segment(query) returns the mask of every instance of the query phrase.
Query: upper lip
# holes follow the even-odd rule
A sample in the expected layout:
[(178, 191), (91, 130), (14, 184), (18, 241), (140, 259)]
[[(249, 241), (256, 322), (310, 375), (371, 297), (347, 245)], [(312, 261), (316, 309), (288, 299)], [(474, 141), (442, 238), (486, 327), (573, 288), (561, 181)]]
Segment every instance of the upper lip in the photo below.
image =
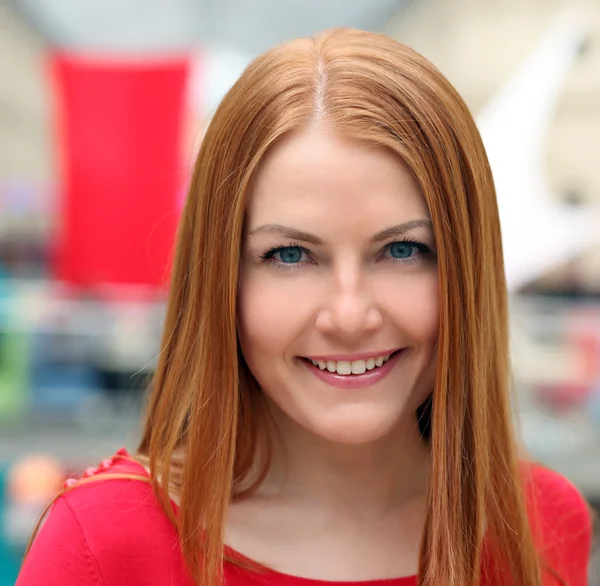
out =
[(316, 361), (322, 361), (326, 362), (331, 361), (337, 362), (338, 361), (346, 361), (350, 362), (360, 360), (366, 360), (370, 358), (376, 358), (380, 356), (387, 356), (401, 349), (402, 348), (392, 348), (394, 349), (389, 349), (373, 351), (367, 351), (359, 353), (347, 354), (316, 355), (306, 356), (305, 358)]

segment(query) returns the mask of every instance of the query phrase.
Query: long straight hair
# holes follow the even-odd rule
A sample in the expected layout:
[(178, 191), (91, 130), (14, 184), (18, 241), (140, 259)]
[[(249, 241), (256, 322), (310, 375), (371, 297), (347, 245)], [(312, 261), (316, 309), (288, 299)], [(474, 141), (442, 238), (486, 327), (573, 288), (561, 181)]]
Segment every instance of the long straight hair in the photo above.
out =
[[(324, 124), (345, 137), (389, 148), (408, 165), (420, 185), (432, 218), (438, 251), (440, 308), (437, 374), (429, 408), (423, 411), (433, 460), (425, 528), (421, 547), (419, 577), (421, 586), (461, 586), (478, 584), (482, 568), (496, 568), (503, 585), (541, 586), (541, 565), (530, 527), (523, 478), (511, 423), (506, 289), (498, 212), (492, 177), (482, 142), (470, 112), (453, 87), (433, 65), (411, 49), (383, 35), (337, 28), (314, 37), (285, 43), (254, 60), (222, 101), (202, 141), (179, 229), (162, 349), (153, 384), (139, 455), (148, 462), (157, 496), (178, 527), (182, 549), (193, 579), (202, 586), (221, 586), (225, 519), (230, 501), (260, 482), (260, 474), (248, 485), (260, 454), (263, 473), (268, 465), (268, 441), (261, 393), (240, 352), (236, 326), (236, 310), (240, 252), (246, 202), (257, 169), (267, 151), (286, 133), (310, 124)], [(176, 518), (167, 498), (176, 491), (180, 506)]]

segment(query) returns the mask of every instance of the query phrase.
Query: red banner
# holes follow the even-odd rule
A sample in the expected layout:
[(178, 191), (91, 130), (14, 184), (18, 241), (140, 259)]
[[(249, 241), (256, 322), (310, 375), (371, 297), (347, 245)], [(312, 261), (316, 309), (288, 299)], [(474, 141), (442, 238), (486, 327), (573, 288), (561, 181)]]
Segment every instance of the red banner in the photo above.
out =
[(54, 274), (56, 278), (87, 287), (104, 284), (134, 283), (160, 286), (168, 280), (168, 270), (179, 212), (180, 193), (186, 181), (183, 171), (182, 146), (186, 105), (186, 88), (189, 66), (187, 58), (163, 60), (114, 60), (55, 54), (52, 58), (52, 75), (56, 91), (55, 110), (57, 162), (60, 166), (59, 181), (59, 199)]

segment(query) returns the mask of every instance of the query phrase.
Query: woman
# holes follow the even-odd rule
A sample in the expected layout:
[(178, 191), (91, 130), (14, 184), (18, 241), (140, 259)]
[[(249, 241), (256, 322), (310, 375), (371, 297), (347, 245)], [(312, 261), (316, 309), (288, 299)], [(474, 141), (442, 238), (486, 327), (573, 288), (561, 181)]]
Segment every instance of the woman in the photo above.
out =
[(251, 64), (220, 105), (202, 143), (180, 226), (165, 333), (141, 443), (135, 459), (122, 451), (68, 486), (56, 502), (26, 559), (17, 586), (36, 584), (175, 585), (260, 584), (302, 586), (351, 582), (397, 586), (425, 586), (585, 584), (591, 535), (589, 511), (578, 492), (562, 478), (519, 457), (511, 424), (506, 293), (498, 215), (491, 173), (474, 121), (455, 90), (432, 65), (413, 51), (384, 36), (349, 30), (335, 30), (274, 48)]

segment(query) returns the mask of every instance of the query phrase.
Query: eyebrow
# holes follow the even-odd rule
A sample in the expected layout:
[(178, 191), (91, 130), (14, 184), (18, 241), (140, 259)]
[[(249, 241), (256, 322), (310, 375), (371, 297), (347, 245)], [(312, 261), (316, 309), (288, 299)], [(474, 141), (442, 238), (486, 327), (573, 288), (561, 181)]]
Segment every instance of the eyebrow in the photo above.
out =
[[(310, 243), (317, 246), (323, 245), (322, 239), (310, 233), (281, 225), (277, 224), (267, 224), (256, 228), (248, 233), (248, 238), (260, 234), (276, 234), (294, 240), (298, 240)], [(416, 228), (427, 228), (432, 229), (432, 220), (423, 218), (409, 221), (383, 230), (379, 232), (371, 239), (371, 243), (375, 243), (380, 242), (392, 237), (400, 236)]]
[(373, 243), (382, 241), (392, 237), (400, 236), (416, 228), (426, 228), (432, 230), (434, 225), (430, 219), (423, 218), (421, 219), (417, 219), (385, 229), (375, 235), (372, 239)]

